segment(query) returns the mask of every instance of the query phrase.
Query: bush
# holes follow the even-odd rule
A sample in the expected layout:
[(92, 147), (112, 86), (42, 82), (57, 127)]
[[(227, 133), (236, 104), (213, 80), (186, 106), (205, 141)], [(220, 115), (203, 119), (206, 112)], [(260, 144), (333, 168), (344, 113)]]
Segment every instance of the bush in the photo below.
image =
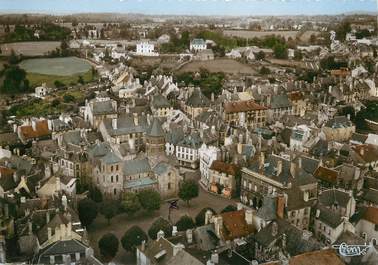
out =
[(110, 233), (103, 235), (98, 244), (100, 251), (101, 255), (106, 259), (109, 260), (113, 259), (116, 255), (118, 251), (119, 246), (119, 242), (117, 238), (114, 234)]
[(133, 226), (127, 230), (123, 236), (121, 240), (122, 245), (125, 250), (130, 252), (135, 253), (136, 247), (142, 244), (143, 241), (147, 242), (148, 238), (145, 232), (138, 226)]
[(75, 101), (75, 97), (73, 95), (69, 94), (65, 94), (63, 97), (63, 101), (66, 103), (72, 102)]
[(203, 226), (205, 223), (205, 215), (208, 210), (210, 210), (213, 214), (214, 216), (216, 213), (217, 212), (213, 209), (209, 207), (205, 207), (207, 208), (204, 208), (199, 212), (195, 218), (196, 224), (198, 226)]
[(150, 212), (160, 209), (161, 199), (160, 195), (157, 191), (151, 190), (144, 190), (140, 192), (139, 191), (138, 196), (139, 200), (142, 207), (146, 210)]
[(96, 203), (89, 199), (84, 199), (79, 202), (78, 206), (79, 218), (83, 226), (87, 227), (88, 226), (92, 223), (97, 216), (97, 208)]
[(58, 80), (57, 80), (55, 81), (54, 82), (54, 86), (57, 88), (64, 88), (65, 86), (66, 85), (62, 82)]
[(159, 217), (151, 226), (148, 231), (148, 234), (150, 238), (156, 240), (157, 236), (157, 233), (161, 230), (163, 231), (166, 237), (170, 237), (172, 234), (172, 225), (166, 220), (161, 217)]
[(180, 185), (178, 196), (187, 203), (188, 207), (191, 199), (198, 197), (199, 193), (199, 188), (198, 183), (194, 180), (185, 180), (181, 182)]
[(237, 211), (237, 207), (233, 205), (229, 205), (225, 207), (221, 212), (221, 213), (230, 212)]
[(195, 227), (195, 224), (193, 220), (190, 216), (186, 215), (184, 215), (177, 221), (175, 225), (177, 226), (178, 231), (185, 231), (189, 229), (191, 229)]

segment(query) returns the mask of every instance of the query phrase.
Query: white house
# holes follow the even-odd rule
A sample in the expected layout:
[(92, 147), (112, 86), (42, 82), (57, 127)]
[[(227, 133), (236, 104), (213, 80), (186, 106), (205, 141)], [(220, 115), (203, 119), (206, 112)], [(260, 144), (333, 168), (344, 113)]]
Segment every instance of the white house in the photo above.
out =
[(361, 236), (362, 238), (368, 242), (370, 242), (375, 246), (377, 245), (378, 239), (378, 208), (374, 207), (368, 207), (360, 209), (360, 212), (355, 214), (356, 219), (355, 222), (356, 234)]
[(158, 53), (154, 51), (155, 47), (156, 46), (152, 43), (148, 41), (142, 41), (138, 43), (137, 42), (136, 49), (136, 55), (143, 56), (156, 56), (160, 55)]
[(202, 144), (202, 145), (198, 151), (198, 152), (200, 163), (201, 182), (207, 187), (209, 183), (209, 170), (212, 164), (212, 162), (219, 159), (220, 153), (221, 150), (217, 147), (213, 146), (207, 146), (206, 144)]
[(205, 41), (206, 40), (200, 39), (193, 39), (190, 43), (190, 50), (192, 51), (196, 51), (194, 52), (205, 50), (207, 49), (207, 45)]
[(52, 88), (50, 88), (46, 86), (46, 83), (43, 83), (42, 86), (39, 86), (35, 88), (35, 97), (39, 98), (43, 98), (52, 91)]

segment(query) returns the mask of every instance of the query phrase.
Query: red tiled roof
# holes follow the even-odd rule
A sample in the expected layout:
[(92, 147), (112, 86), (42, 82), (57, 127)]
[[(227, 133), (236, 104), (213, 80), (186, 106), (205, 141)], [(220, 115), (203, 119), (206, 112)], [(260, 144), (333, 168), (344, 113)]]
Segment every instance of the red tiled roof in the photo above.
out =
[(368, 221), (377, 225), (378, 223), (378, 208), (374, 207), (367, 207), (362, 218), (367, 221)]
[(327, 182), (336, 184), (337, 182), (338, 172), (334, 170), (324, 167), (321, 166), (317, 168), (314, 174), (315, 177), (319, 179)]
[(235, 176), (238, 169), (238, 167), (234, 164), (226, 163), (218, 160), (214, 160), (210, 168), (212, 170), (213, 170)]
[(352, 148), (364, 161), (368, 163), (373, 162), (378, 160), (378, 147), (374, 145), (370, 144), (365, 144), (361, 145), (353, 146)]
[(226, 113), (234, 113), (252, 111), (267, 110), (267, 108), (258, 104), (251, 100), (246, 100), (248, 101), (242, 101), (228, 102), (224, 104), (224, 109)]
[(297, 91), (298, 92), (289, 93), (288, 96), (291, 101), (297, 101), (303, 99), (303, 94), (301, 92)]
[(22, 136), (26, 139), (30, 139), (37, 138), (49, 135), (48, 123), (47, 120), (42, 120), (40, 121), (34, 121), (36, 122), (36, 126), (35, 131), (32, 126), (33, 125), (25, 125), (20, 127), (21, 132)]
[(9, 175), (13, 175), (13, 174), (15, 171), (6, 167), (0, 167), (0, 175), (3, 176)]
[(238, 210), (240, 211), (236, 211), (221, 213), (220, 215), (222, 216), (223, 222), (223, 235), (226, 240), (230, 240), (238, 238), (244, 237), (250, 234), (254, 231), (253, 226), (251, 226), (246, 223), (245, 216), (245, 211), (243, 210)]

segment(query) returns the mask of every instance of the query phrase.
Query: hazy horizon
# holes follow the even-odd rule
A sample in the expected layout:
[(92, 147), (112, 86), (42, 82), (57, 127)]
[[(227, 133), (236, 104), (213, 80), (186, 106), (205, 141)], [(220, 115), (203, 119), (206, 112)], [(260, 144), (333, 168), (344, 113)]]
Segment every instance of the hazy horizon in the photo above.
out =
[(123, 14), (132, 13), (150, 15), (187, 15), (210, 16), (220, 16), (224, 15), (233, 16), (245, 16), (254, 15), (258, 16), (271, 15), (332, 15), (346, 13), (377, 12), (377, 0), (307, 0), (271, 0), (267, 1), (251, 0), (0, 0), (2, 3), (0, 13), (4, 14), (9, 13), (31, 13), (54, 14), (97, 13), (119, 13)]

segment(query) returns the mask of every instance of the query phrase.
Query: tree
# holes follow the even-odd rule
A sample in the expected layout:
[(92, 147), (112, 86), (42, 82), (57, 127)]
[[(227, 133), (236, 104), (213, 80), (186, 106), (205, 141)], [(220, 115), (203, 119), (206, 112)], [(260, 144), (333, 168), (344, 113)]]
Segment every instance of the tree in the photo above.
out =
[(75, 101), (75, 97), (73, 95), (69, 94), (65, 94), (63, 97), (63, 101), (66, 103), (72, 102)]
[(80, 75), (78, 79), (78, 83), (82, 84), (86, 83), (85, 82), (83, 78), (84, 77)]
[(88, 227), (94, 220), (97, 216), (97, 205), (92, 200), (88, 199), (84, 199), (79, 202), (78, 206), (79, 218), (83, 226)]
[(124, 212), (131, 216), (135, 213), (141, 209), (141, 204), (139, 201), (137, 194), (136, 194), (132, 192), (126, 192), (125, 194), (124, 192), (123, 198), (121, 202), (121, 207)]
[(119, 241), (115, 235), (111, 233), (110, 233), (103, 235), (98, 243), (101, 255), (107, 260), (112, 260), (116, 255), (118, 251), (119, 245)]
[(136, 247), (142, 244), (143, 241), (147, 242), (148, 240), (147, 234), (138, 226), (133, 226), (127, 230), (123, 236), (121, 240), (122, 245), (125, 250), (130, 252), (135, 253)]
[(60, 100), (59, 99), (55, 99), (51, 102), (51, 106), (54, 108), (60, 105)]
[(184, 215), (177, 221), (175, 225), (177, 226), (178, 231), (185, 231), (189, 229), (191, 229), (195, 227), (195, 224), (193, 220), (190, 216), (186, 215)]
[(265, 58), (265, 53), (263, 51), (259, 51), (259, 52), (255, 54), (255, 59), (258, 60), (264, 60)]
[(288, 55), (288, 53), (286, 45), (279, 43), (280, 44), (276, 44), (273, 49), (275, 58), (280, 59), (287, 59)]
[(262, 66), (259, 71), (260, 74), (263, 75), (267, 75), (271, 73), (270, 69), (264, 66)]
[(3, 83), (1, 88), (1, 92), (14, 94), (15, 93), (23, 93), (28, 91), (29, 89), (29, 82), (26, 78), (26, 72), (18, 66), (16, 65), (5, 65), (5, 69), (1, 72), (0, 79), (4, 78), (3, 79)]
[(172, 226), (169, 221), (166, 220), (161, 217), (159, 217), (151, 226), (148, 231), (148, 234), (150, 238), (156, 240), (157, 237), (157, 233), (161, 230), (163, 231), (166, 237), (170, 237), (172, 234)]
[(108, 225), (110, 224), (110, 220), (115, 216), (116, 216), (118, 211), (117, 203), (118, 202), (109, 200), (103, 202), (101, 207), (100, 209), (100, 213), (107, 219), (108, 223)]
[(14, 50), (12, 48), (11, 52), (10, 56), (9, 54), (8, 62), (10, 65), (14, 65), (18, 64), (19, 60), (19, 59)]
[(216, 215), (216, 211), (213, 209), (209, 207), (205, 207), (207, 208), (204, 208), (199, 212), (195, 218), (196, 224), (198, 226), (203, 226), (205, 223), (205, 216), (207, 211), (210, 210), (214, 216), (215, 213)]
[(54, 82), (54, 86), (57, 88), (61, 88), (65, 87), (65, 84), (62, 82), (58, 80), (57, 80), (55, 81)]
[(237, 207), (233, 205), (227, 205), (221, 212), (221, 213), (230, 212), (237, 211)]
[(98, 203), (103, 201), (102, 194), (100, 190), (95, 186), (90, 186), (89, 189), (89, 198), (93, 200), (94, 202)]
[(160, 209), (161, 199), (160, 195), (157, 191), (149, 189), (148, 190), (144, 190), (138, 193), (139, 202), (144, 209), (150, 212)]
[(198, 183), (194, 180), (185, 180), (180, 183), (180, 184), (178, 196), (187, 203), (188, 207), (191, 199), (198, 197), (199, 193), (199, 188)]
[(303, 59), (303, 56), (301, 51), (297, 49), (294, 51), (294, 60), (295, 60), (299, 61)]

